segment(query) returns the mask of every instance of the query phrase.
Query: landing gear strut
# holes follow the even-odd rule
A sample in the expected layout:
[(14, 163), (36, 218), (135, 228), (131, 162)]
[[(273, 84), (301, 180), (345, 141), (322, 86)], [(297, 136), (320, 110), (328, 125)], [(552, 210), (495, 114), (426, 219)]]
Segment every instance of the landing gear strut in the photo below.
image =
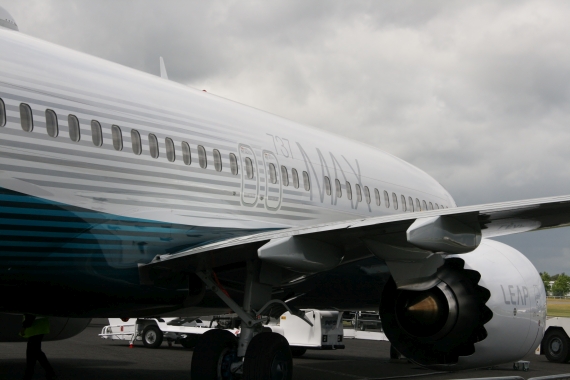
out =
[(192, 360), (191, 376), (193, 380), (219, 379), (224, 380), (240, 379), (245, 380), (292, 380), (292, 354), (288, 342), (284, 337), (276, 333), (263, 331), (263, 323), (269, 319), (267, 315), (271, 307), (280, 307), (300, 317), (312, 325), (302, 312), (292, 309), (281, 300), (271, 300), (271, 285), (259, 283), (259, 264), (252, 261), (247, 263), (247, 274), (243, 307), (234, 302), (221, 287), (219, 283), (213, 279), (212, 272), (207, 270), (197, 272), (198, 277), (228, 305), (242, 320), (239, 340), (226, 330), (211, 330), (203, 334), (195, 348)]

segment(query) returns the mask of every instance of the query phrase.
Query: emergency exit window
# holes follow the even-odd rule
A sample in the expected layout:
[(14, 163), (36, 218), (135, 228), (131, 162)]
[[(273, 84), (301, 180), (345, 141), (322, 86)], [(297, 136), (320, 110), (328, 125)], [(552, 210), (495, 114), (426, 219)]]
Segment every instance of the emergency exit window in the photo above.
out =
[(277, 175), (275, 166), (273, 163), (269, 163), (269, 179), (270, 183), (275, 184), (277, 184)]
[(253, 179), (253, 163), (251, 159), (252, 158), (246, 157), (245, 159), (245, 163), (246, 175), (248, 179)]

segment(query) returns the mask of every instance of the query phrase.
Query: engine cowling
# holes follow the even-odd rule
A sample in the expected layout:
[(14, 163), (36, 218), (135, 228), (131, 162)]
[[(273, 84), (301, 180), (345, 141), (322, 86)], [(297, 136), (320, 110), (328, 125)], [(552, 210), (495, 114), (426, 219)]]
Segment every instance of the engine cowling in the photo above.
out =
[(436, 286), (424, 291), (399, 290), (392, 279), (384, 288), (380, 310), (385, 334), (397, 350), (409, 359), (423, 366), (441, 370), (456, 370), (481, 367), (515, 361), (521, 358), (539, 345), (543, 335), (546, 315), (546, 296), (541, 278), (529, 260), (517, 250), (507, 245), (491, 240), (484, 240), (476, 250), (466, 254), (448, 256), (437, 274), (440, 281)]
[[(50, 317), (50, 333), (45, 336), (43, 340), (61, 340), (73, 337), (83, 331), (89, 324), (92, 319), (86, 318), (76, 318)], [(18, 335), (18, 334), (22, 326), (23, 319), (22, 315), (14, 314), (6, 314), (0, 313), (0, 342), (21, 342), (26, 340)]]

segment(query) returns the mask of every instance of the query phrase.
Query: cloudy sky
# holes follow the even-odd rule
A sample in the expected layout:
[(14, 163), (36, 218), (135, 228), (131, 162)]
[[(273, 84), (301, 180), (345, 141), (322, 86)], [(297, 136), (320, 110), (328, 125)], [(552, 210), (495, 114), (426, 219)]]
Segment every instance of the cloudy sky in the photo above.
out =
[[(459, 205), (464, 205), (570, 194), (570, 105), (570, 2), (554, 1), (375, 1), (293, 0), (253, 1), (163, 1), (0, 0), (0, 4), (14, 16), (22, 32), (153, 74), (159, 73), (159, 55), (164, 57), (170, 79), (376, 146), (415, 164), (436, 178), (450, 191)], [(560, 229), (501, 238), (526, 254), (540, 271), (570, 273), (570, 229)]]

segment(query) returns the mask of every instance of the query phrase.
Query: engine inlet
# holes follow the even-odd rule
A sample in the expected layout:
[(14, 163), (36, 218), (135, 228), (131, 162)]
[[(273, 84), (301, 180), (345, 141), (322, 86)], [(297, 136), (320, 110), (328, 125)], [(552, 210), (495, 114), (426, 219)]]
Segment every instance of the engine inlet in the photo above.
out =
[(438, 285), (428, 290), (419, 292), (415, 291), (401, 291), (398, 295), (396, 302), (396, 319), (401, 328), (413, 336), (420, 337), (431, 337), (435, 339), (443, 336), (449, 332), (456, 322), (457, 316), (457, 302), (451, 289), (445, 283), (441, 282)]

